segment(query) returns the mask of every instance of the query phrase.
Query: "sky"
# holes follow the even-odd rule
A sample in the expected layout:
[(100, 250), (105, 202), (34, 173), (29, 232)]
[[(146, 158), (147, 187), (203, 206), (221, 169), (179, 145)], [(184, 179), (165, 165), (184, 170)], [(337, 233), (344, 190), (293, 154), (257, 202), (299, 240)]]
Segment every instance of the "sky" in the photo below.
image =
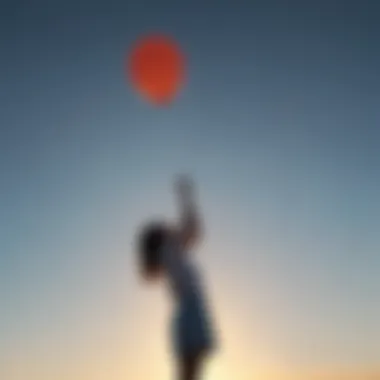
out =
[[(380, 234), (380, 91), (379, 6), (376, 1), (238, 1), (68, 0), (64, 1), (2, 1), (0, 17), (0, 378), (4, 380), (79, 380), (170, 379), (172, 367), (168, 337), (171, 306), (165, 286), (144, 286), (137, 275), (134, 237), (141, 223), (155, 216), (176, 218), (171, 184), (174, 173), (191, 172), (197, 180), (207, 236), (194, 255), (205, 276), (221, 350), (209, 364), (206, 380), (369, 380), (380, 379)], [(137, 96), (125, 78), (125, 56), (137, 38), (151, 32), (166, 33), (176, 39), (188, 58), (188, 83), (172, 107), (162, 109), (150, 106)]]

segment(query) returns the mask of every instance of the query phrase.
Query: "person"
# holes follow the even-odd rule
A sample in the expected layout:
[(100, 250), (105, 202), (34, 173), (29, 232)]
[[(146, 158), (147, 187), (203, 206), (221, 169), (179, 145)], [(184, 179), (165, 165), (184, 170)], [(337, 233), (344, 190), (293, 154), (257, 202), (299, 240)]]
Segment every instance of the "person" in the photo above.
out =
[(166, 279), (172, 294), (175, 306), (175, 310), (172, 322), (172, 341), (175, 361), (177, 362), (179, 380), (197, 380), (201, 377), (206, 359), (211, 353), (215, 347), (215, 342), (206, 300), (200, 274), (193, 261), (190, 252), (200, 241), (203, 234), (203, 230), (195, 199), (194, 187), (190, 177), (182, 176), (175, 181), (175, 192), (178, 198), (180, 213), (180, 220), (177, 226), (172, 226), (162, 221), (150, 223), (144, 227), (139, 239), (139, 252), (141, 273), (145, 279), (152, 280), (162, 278)]

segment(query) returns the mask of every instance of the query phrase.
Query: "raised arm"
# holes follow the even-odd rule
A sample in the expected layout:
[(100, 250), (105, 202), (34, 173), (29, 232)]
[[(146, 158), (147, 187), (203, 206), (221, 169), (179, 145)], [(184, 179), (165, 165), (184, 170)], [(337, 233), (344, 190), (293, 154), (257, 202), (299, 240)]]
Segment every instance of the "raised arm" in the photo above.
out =
[(187, 248), (191, 248), (196, 243), (200, 240), (202, 233), (200, 217), (197, 207), (196, 200), (196, 196), (193, 182), (188, 176), (181, 176), (176, 180), (175, 189), (178, 199), (180, 214), (179, 233), (182, 244)]

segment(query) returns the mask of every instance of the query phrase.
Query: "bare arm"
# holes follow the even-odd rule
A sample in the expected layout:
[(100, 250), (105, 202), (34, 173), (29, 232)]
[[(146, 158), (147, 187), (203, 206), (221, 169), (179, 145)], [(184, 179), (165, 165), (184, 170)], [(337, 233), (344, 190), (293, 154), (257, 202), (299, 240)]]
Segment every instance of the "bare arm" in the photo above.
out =
[(190, 178), (182, 176), (176, 180), (176, 191), (178, 198), (180, 214), (179, 233), (182, 244), (187, 248), (191, 248), (196, 243), (200, 240), (202, 232), (200, 218), (197, 207), (194, 185)]

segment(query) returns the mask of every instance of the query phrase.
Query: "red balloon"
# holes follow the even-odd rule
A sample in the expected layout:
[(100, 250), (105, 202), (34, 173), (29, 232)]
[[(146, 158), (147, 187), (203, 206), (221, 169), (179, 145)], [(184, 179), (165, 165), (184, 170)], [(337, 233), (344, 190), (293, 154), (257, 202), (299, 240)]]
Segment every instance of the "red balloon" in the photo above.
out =
[(131, 81), (137, 91), (150, 101), (158, 105), (168, 104), (174, 99), (178, 92), (184, 81), (185, 69), (185, 58), (175, 42), (170, 38), (159, 35), (152, 35), (144, 38), (138, 41), (132, 50), (128, 58), (128, 73)]

